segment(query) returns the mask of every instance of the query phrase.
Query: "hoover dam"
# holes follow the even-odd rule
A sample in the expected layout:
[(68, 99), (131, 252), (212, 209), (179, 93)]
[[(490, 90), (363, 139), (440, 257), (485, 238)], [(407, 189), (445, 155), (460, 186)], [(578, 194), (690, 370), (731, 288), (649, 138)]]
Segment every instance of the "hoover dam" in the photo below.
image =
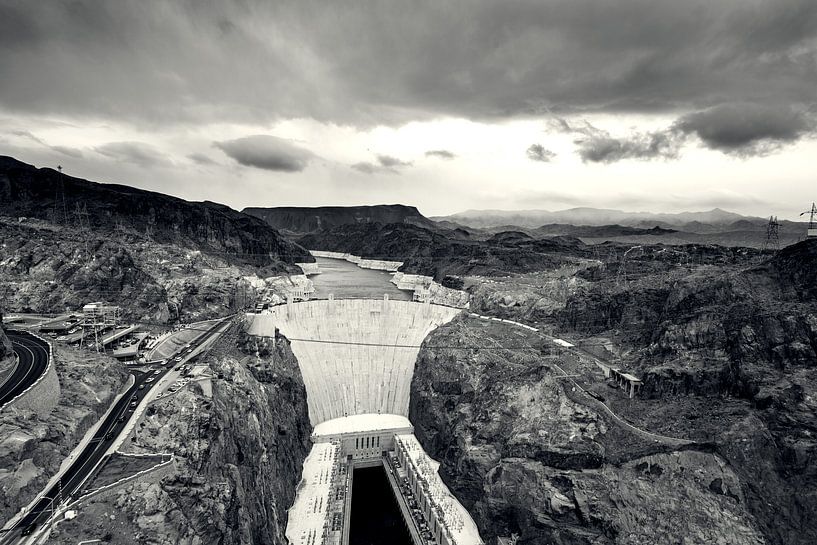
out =
[[(289, 340), (304, 380), (310, 421), (313, 427), (311, 452), (305, 461), (295, 503), (290, 510), (286, 534), (291, 544), (302, 545), (365, 543), (367, 535), (392, 534), (390, 543), (465, 545), (482, 543), (475, 524), (466, 509), (453, 497), (437, 472), (438, 464), (426, 454), (415, 437), (408, 416), (411, 381), (420, 346), (429, 332), (453, 319), (462, 310), (435, 304), (390, 299), (388, 293), (376, 299), (370, 297), (377, 286), (361, 286), (362, 292), (345, 290), (346, 297), (360, 294), (368, 298), (329, 298), (283, 304), (248, 316), (248, 334), (275, 339), (282, 335)], [(387, 530), (381, 525), (391, 517), (401, 521), (402, 527)], [(388, 482), (389, 494), (362, 482)], [(360, 508), (368, 499), (372, 505)], [(355, 485), (356, 474), (361, 481)]]

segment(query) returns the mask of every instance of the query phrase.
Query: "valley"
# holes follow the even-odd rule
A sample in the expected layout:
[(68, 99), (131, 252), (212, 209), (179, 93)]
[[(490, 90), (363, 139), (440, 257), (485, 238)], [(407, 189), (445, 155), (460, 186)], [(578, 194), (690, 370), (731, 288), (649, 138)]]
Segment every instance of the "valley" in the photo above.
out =
[[(375, 208), (366, 218), (329, 209), (326, 221), (306, 220), (293, 209), (275, 220), (294, 242), (254, 219), (235, 218), (231, 238), (162, 235), (101, 223), (67, 229), (60, 218), (4, 215), (1, 222), (0, 293), (6, 330), (36, 331), (53, 350), (52, 403), (13, 402), (0, 421), (7, 543), (69, 543), (94, 538), (113, 543), (343, 543), (347, 531), (366, 532), (351, 507), (352, 495), (393, 494), (401, 533), (438, 543), (637, 544), (682, 535), (691, 543), (811, 543), (815, 538), (814, 407), (817, 353), (816, 244), (806, 239), (776, 251), (698, 243), (624, 243), (620, 236), (667, 237), (674, 232), (633, 233), (634, 227), (574, 228), (570, 237), (525, 227), (488, 231), (417, 219), (411, 212), (396, 224)], [(117, 308), (116, 326), (126, 340), (95, 348), (90, 341), (112, 335), (87, 321), (91, 301)], [(84, 449), (97, 461), (78, 487), (59, 478)], [(138, 399), (109, 433), (98, 434), (107, 410), (134, 394)], [(0, 343), (6, 377), (15, 364), (13, 344)], [(384, 467), (387, 488), (380, 490), (364, 468)], [(242, 226), (272, 238), (253, 242)], [(116, 350), (131, 347), (134, 355), (115, 361)], [(36, 518), (24, 518), (26, 504), (35, 505)], [(615, 234), (595, 243), (590, 235)], [(18, 165), (4, 179), (20, 177)]]

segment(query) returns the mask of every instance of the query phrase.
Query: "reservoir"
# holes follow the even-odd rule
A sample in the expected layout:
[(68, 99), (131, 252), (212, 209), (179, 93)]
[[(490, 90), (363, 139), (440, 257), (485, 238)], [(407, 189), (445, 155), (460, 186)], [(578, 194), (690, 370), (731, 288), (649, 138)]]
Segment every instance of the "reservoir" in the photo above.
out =
[(391, 300), (412, 300), (412, 292), (397, 289), (390, 281), (392, 275), (385, 271), (359, 268), (356, 264), (340, 259), (315, 257), (322, 274), (310, 276), (315, 289), (314, 298), (325, 299), (332, 293), (337, 299), (359, 298), (382, 299), (384, 294), (388, 294)]

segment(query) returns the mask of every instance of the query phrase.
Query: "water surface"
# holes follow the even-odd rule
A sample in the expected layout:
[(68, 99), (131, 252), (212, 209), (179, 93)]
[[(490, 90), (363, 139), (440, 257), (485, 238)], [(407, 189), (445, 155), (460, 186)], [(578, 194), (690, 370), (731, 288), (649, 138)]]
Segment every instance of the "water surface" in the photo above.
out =
[(382, 299), (384, 294), (388, 294), (391, 300), (412, 300), (412, 292), (397, 289), (390, 281), (392, 275), (388, 272), (361, 268), (354, 264), (341, 259), (316, 257), (321, 274), (310, 276), (316, 290), (312, 297), (323, 299), (328, 298), (329, 294), (334, 294), (335, 298), (373, 298)]

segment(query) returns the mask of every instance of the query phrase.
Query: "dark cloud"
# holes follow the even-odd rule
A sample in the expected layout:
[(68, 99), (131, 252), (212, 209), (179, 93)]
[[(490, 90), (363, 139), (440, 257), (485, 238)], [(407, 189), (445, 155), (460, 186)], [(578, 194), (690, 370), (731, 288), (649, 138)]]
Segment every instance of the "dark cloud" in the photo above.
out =
[(456, 154), (447, 150), (442, 149), (438, 150), (430, 150), (425, 152), (425, 157), (434, 157), (447, 160), (451, 160), (457, 157)]
[(13, 135), (21, 138), (30, 140), (40, 145), (48, 147), (47, 143), (38, 137), (37, 137), (29, 131), (23, 130), (14, 130), (9, 133)]
[(172, 163), (167, 157), (152, 146), (141, 142), (126, 141), (122, 142), (113, 142), (94, 147), (94, 151), (104, 156), (114, 160), (128, 162), (145, 167), (150, 166), (170, 166)]
[(448, 115), (482, 119), (555, 112), (634, 111), (642, 112), (702, 110), (728, 101), (765, 102), (769, 96), (784, 103), (810, 104), (817, 86), (817, 3), (813, 0), (618, 0), (612, 3), (595, 0), (476, 0), (466, 3), (372, 0), (351, 10), (346, 4), (301, 0), (270, 2), (259, 0), (226, 0), (222, 2), (101, 2), (89, 0), (56, 0), (48, 2), (5, 2), (0, 5), (0, 75), (0, 106), (9, 111), (122, 119), (150, 124), (207, 121), (261, 121), (300, 117), (365, 126)]
[(785, 105), (769, 105), (740, 103), (723, 105), (682, 116), (675, 124), (675, 128), (686, 134), (695, 134), (706, 147), (737, 155), (761, 155), (777, 149), (784, 144), (794, 142), (804, 135), (814, 131), (815, 126), (814, 119), (806, 113)]
[(555, 153), (545, 148), (539, 144), (532, 144), (526, 151), (527, 156), (530, 160), (542, 162), (549, 162), (556, 157)]
[(62, 146), (54, 145), (56, 146), (48, 146), (53, 150), (66, 156), (74, 158), (80, 158), (84, 156), (83, 152), (79, 149), (70, 147)]
[(677, 159), (683, 139), (679, 137), (672, 131), (663, 132), (635, 133), (625, 137), (614, 137), (605, 131), (598, 131), (596, 134), (577, 140), (578, 152), (583, 161), (609, 163), (627, 159), (649, 160), (654, 159)]
[(675, 129), (641, 133), (635, 132), (625, 136), (613, 136), (609, 132), (596, 127), (584, 120), (571, 124), (565, 119), (558, 117), (553, 117), (547, 122), (553, 130), (574, 135), (578, 153), (584, 162), (609, 163), (627, 159), (649, 160), (654, 159), (670, 159), (677, 158), (681, 147), (684, 141), (684, 135)]
[(205, 154), (201, 153), (193, 153), (186, 156), (190, 159), (195, 163), (202, 166), (206, 166), (213, 165), (217, 164), (212, 158)]
[(377, 160), (380, 166), (387, 168), (397, 168), (411, 166), (412, 162), (408, 161), (404, 161), (394, 157), (386, 155), (377, 155)]
[(57, 152), (63, 155), (74, 158), (79, 158), (83, 157), (82, 151), (78, 149), (70, 147), (49, 144), (29, 131), (25, 130), (14, 130), (7, 133), (9, 134), (35, 143), (41, 146)]
[(817, 126), (814, 116), (806, 111), (786, 105), (774, 105), (741, 102), (732, 104), (725, 104), (681, 116), (671, 126), (664, 130), (642, 133), (635, 132), (624, 136), (615, 136), (584, 121), (571, 123), (562, 117), (554, 116), (547, 121), (551, 130), (575, 135), (578, 154), (584, 161), (609, 163), (625, 159), (673, 159), (678, 157), (682, 146), (692, 137), (697, 137), (705, 147), (725, 153), (744, 157), (768, 154), (807, 135), (813, 135)]
[(304, 170), (310, 160), (314, 157), (313, 153), (295, 145), (287, 140), (269, 135), (254, 135), (233, 140), (213, 143), (215, 146), (242, 165), (273, 171), (292, 172), (298, 172)]
[(400, 174), (398, 169), (410, 166), (414, 163), (408, 161), (404, 161), (391, 156), (380, 154), (376, 156), (376, 162), (360, 162), (352, 165), (352, 168), (366, 174), (386, 173), (393, 174)]

